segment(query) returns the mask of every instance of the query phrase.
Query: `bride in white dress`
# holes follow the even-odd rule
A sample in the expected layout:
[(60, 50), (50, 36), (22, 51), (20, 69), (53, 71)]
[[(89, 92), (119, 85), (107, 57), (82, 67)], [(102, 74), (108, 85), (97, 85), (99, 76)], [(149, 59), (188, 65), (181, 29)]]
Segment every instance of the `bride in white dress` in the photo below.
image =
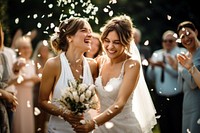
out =
[(97, 87), (97, 94), (99, 98), (100, 102), (100, 110), (99, 114), (85, 124), (76, 126), (75, 129), (76, 132), (83, 132), (94, 131), (94, 133), (150, 133), (153, 127), (156, 123), (155, 113), (156, 113), (154, 106), (146, 85), (143, 74), (140, 60), (140, 56), (138, 51), (135, 45), (132, 40), (133, 36), (133, 28), (131, 18), (125, 15), (121, 15), (111, 19), (104, 27), (102, 33), (101, 38), (106, 54), (98, 58), (97, 60), (99, 68), (99, 74), (96, 79), (95, 83)]
[(59, 31), (52, 36), (52, 45), (56, 50), (60, 50), (62, 52), (55, 57), (48, 59), (44, 67), (43, 72), (39, 95), (39, 103), (46, 112), (51, 114), (49, 121), (48, 128), (48, 133), (74, 133), (72, 126), (72, 115), (73, 114), (67, 113), (63, 109), (59, 107), (58, 103), (57, 103), (52, 100), (60, 98), (63, 89), (68, 86), (68, 81), (82, 80), (83, 83), (89, 84), (93, 84), (93, 77), (97, 76), (96, 67), (96, 63), (92, 59), (89, 61), (82, 55), (90, 49), (90, 45), (92, 37), (92, 30), (89, 24), (85, 19), (79, 18), (71, 18), (66, 20), (61, 23), (59, 27)]

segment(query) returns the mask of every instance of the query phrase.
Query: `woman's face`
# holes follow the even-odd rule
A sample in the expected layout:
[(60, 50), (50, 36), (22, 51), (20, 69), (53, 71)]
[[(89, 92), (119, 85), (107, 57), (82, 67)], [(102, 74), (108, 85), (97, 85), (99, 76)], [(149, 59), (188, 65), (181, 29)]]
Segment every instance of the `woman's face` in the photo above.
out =
[(187, 49), (190, 50), (188, 49), (195, 48), (195, 41), (197, 37), (197, 35), (194, 31), (189, 28), (183, 28), (183, 29), (179, 31), (179, 36), (181, 40), (182, 45)]
[(92, 30), (89, 24), (85, 23), (86, 24), (82, 27), (84, 28), (79, 29), (74, 36), (71, 37), (71, 40), (68, 41), (74, 44), (72, 44), (72, 45), (80, 49), (84, 52), (86, 52), (91, 49), (92, 34)]
[(39, 53), (37, 54), (40, 54), (41, 58), (45, 58), (44, 59), (48, 58), (49, 54), (49, 52), (50, 52), (48, 47), (42, 44), (42, 45), (39, 50)]
[(19, 47), (19, 53), (20, 57), (22, 57), (26, 59), (30, 59), (30, 58), (32, 54), (32, 48), (30, 43), (24, 40), (25, 41), (21, 41), (21, 43)]
[(92, 38), (91, 46), (91, 50), (89, 51), (92, 55), (96, 55), (94, 54), (98, 53), (99, 49), (100, 49), (100, 45), (101, 45), (98, 39), (96, 38)]
[(123, 53), (125, 49), (125, 48), (121, 43), (119, 39), (119, 37), (116, 31), (113, 31), (109, 32), (107, 36), (103, 41), (103, 45), (107, 54), (109, 58), (116, 58), (123, 54)]

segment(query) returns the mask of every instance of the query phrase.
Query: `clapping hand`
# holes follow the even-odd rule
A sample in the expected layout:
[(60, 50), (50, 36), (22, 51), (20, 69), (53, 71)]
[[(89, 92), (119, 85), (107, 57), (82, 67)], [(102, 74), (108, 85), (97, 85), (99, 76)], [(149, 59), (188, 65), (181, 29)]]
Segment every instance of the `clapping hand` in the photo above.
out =
[(188, 70), (193, 66), (192, 57), (192, 55), (190, 54), (186, 54), (180, 53), (182, 54), (177, 54), (177, 59), (180, 64)]
[(166, 59), (169, 65), (176, 70), (178, 69), (178, 63), (177, 59), (172, 56), (173, 55), (167, 54), (166, 57)]
[(149, 61), (151, 66), (153, 67), (157, 66), (158, 67), (164, 68), (165, 67), (165, 63), (162, 61), (156, 61), (158, 62), (153, 61), (150, 59)]

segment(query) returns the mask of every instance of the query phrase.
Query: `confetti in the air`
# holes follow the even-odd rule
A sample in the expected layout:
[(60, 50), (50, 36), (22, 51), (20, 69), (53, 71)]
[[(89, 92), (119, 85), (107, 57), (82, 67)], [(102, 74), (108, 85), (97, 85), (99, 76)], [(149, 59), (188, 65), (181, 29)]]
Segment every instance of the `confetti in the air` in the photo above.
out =
[(37, 25), (38, 28), (41, 28), (42, 26), (41, 22), (40, 24), (39, 22)]
[(187, 128), (187, 133), (191, 133), (192, 132), (188, 129)]
[(107, 122), (106, 121), (105, 126), (107, 129), (110, 129), (115, 125), (111, 122)]
[[(52, 32), (52, 30), (55, 26), (57, 22), (52, 22), (51, 20), (44, 23), (43, 19), (56, 18), (58, 17), (58, 22), (66, 19), (67, 18), (74, 17), (74, 16), (87, 18), (89, 20), (87, 21), (92, 21), (96, 24), (99, 24), (99, 20), (98, 15), (99, 7), (90, 0), (78, 0), (80, 1), (72, 0), (57, 0), (56, 4), (52, 2), (49, 3), (45, 0), (41, 1), (45, 8), (47, 8), (51, 11), (47, 12), (44, 12), (44, 14), (39, 14), (35, 13), (31, 14), (27, 14), (27, 19), (34, 19), (34, 21), (36, 21), (35, 27), (44, 31), (41, 32), (44, 34), (51, 34)], [(106, 13), (107, 13), (109, 17), (112, 17), (114, 14), (114, 12), (111, 7), (112, 5), (117, 4), (117, 0), (109, 0), (107, 5), (100, 10), (102, 10)], [(17, 24), (21, 21), (18, 21), (22, 18), (16, 18), (15, 20), (15, 24)], [(21, 3), (25, 3), (28, 1), (24, 0), (21, 0)], [(56, 9), (57, 8), (56, 14), (54, 10)], [(60, 11), (60, 15), (59, 13)]]
[(34, 115), (37, 116), (42, 112), (38, 109), (40, 108), (34, 107)]
[(31, 106), (29, 99), (27, 102), (27, 107), (30, 108)]
[(19, 18), (16, 18), (15, 21), (16, 24), (20, 23), (19, 22)]
[(197, 125), (198, 123), (200, 126), (200, 117), (197, 121)]
[(109, 3), (112, 4), (116, 4), (117, 2), (117, 0), (110, 0)]
[(146, 40), (144, 43), (145, 46), (149, 45), (149, 40)]
[(142, 65), (147, 66), (149, 65), (148, 61), (145, 59), (142, 60)]
[(26, 0), (21, 0), (21, 3), (24, 3), (25, 1)]
[(167, 19), (170, 20), (171, 20), (171, 16), (169, 15), (167, 15)]
[(107, 84), (104, 89), (108, 92), (114, 91), (113, 90), (113, 86), (112, 86), (108, 84)]

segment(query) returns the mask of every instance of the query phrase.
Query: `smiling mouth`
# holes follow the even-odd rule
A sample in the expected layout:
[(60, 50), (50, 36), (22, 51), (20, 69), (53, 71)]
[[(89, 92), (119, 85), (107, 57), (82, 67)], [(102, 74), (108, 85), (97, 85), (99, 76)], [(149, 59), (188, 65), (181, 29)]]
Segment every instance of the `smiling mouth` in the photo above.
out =
[(192, 40), (188, 41), (184, 44), (189, 45), (193, 42), (190, 41)]
[(85, 39), (84, 42), (86, 43), (90, 43), (91, 45), (91, 40)]
[(108, 53), (113, 54), (115, 53), (115, 51), (111, 51), (107, 50)]

